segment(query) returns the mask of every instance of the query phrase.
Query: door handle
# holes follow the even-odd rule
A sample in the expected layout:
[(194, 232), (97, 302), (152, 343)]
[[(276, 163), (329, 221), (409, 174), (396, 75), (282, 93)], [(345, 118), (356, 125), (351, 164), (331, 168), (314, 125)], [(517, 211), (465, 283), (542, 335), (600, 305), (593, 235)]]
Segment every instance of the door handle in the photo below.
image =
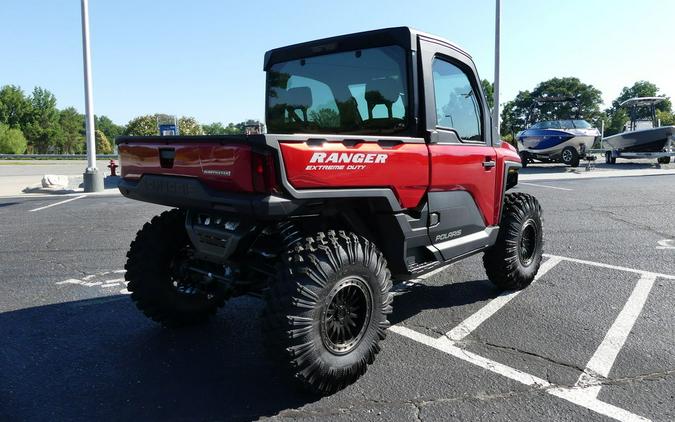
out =
[(486, 158), (486, 159), (487, 160), (482, 163), (483, 167), (487, 170), (495, 167), (496, 166), (496, 162)]

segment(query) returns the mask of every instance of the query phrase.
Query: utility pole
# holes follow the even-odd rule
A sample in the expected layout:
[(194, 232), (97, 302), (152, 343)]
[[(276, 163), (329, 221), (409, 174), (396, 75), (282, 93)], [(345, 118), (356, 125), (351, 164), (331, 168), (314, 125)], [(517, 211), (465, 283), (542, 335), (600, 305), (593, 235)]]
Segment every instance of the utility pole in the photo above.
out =
[(102, 175), (97, 169), (96, 158), (95, 131), (93, 103), (93, 95), (91, 73), (91, 59), (90, 48), (89, 21), (88, 0), (81, 0), (82, 39), (83, 51), (84, 80), (85, 96), (85, 102), (87, 157), (87, 167), (84, 173), (84, 192), (96, 192), (103, 191), (104, 187)]
[(501, 13), (500, 0), (496, 0), (495, 23), (495, 57), (494, 80), (493, 91), (494, 103), (492, 121), (495, 128), (496, 139), (500, 139), (500, 108), (499, 101), (500, 79), (500, 17)]

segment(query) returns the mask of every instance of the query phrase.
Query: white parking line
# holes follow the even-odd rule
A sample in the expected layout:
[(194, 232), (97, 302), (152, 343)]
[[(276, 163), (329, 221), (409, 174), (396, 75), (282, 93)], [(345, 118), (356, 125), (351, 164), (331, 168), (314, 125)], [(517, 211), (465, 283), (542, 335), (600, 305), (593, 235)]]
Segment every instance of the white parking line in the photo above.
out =
[(636, 421), (648, 421), (650, 420), (613, 405), (601, 401), (586, 391), (594, 389), (594, 387), (556, 388), (551, 384), (543, 379), (476, 354), (457, 346), (455, 342), (446, 337), (434, 338), (402, 326), (394, 325), (389, 330), (420, 343), (436, 349), (459, 359), (526, 385), (541, 389), (554, 396), (558, 397), (595, 412), (617, 420), (629, 422)]
[(45, 206), (29, 210), (29, 212), (33, 212), (42, 210), (73, 201), (86, 197), (88, 195), (82, 195), (62, 201)]
[(636, 269), (613, 265), (590, 261), (573, 258), (559, 256), (547, 254), (544, 254), (545, 257), (558, 257), (562, 259), (567, 261), (591, 266), (595, 266), (610, 269), (644, 275), (648, 274), (653, 275), (659, 278), (670, 280), (675, 280), (675, 276), (673, 275), (658, 273)]
[[(645, 304), (656, 279), (656, 276), (652, 274), (644, 274), (637, 283), (631, 295), (611, 327), (604, 338), (601, 344), (587, 364), (586, 369), (577, 382), (577, 385), (588, 385), (597, 384), (598, 377), (607, 378), (619, 352), (625, 343), (626, 340)], [(599, 393), (599, 388), (595, 394)]]
[[(446, 334), (449, 339), (456, 341), (461, 341), (485, 321), (524, 290), (504, 292), (488, 303)], [(552, 257), (547, 259), (541, 266), (533, 283), (541, 277), (557, 264), (562, 261), (562, 257)]]
[(436, 338), (431, 337), (406, 327), (395, 325), (388, 329), (420, 343), (444, 352), (452, 356), (526, 385), (541, 389), (552, 395), (588, 409), (602, 415), (621, 421), (650, 421), (648, 419), (611, 404), (601, 401), (597, 397), (602, 386), (599, 377), (607, 378), (617, 356), (624, 344), (645, 304), (656, 278), (675, 279), (672, 275), (662, 274), (578, 259), (552, 255), (543, 255), (550, 258), (540, 266), (540, 270), (535, 280), (542, 276), (561, 261), (567, 261), (604, 268), (635, 273), (641, 276), (627, 302), (602, 342), (586, 366), (586, 370), (581, 376), (574, 387), (558, 387), (543, 379), (476, 354), (463, 348), (461, 341), (492, 315), (516, 296), (520, 291), (500, 295), (443, 336)]
[(553, 189), (567, 191), (573, 191), (573, 189), (557, 187), (553, 186), (543, 185), (531, 183), (523, 182), (521, 182), (518, 184), (525, 185)]

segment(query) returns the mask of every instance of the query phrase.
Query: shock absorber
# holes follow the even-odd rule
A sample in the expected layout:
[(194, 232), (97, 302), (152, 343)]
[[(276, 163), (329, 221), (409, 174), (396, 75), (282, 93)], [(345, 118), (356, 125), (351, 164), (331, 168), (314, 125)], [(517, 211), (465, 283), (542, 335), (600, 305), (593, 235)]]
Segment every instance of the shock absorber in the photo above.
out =
[(301, 241), (303, 238), (302, 234), (299, 228), (293, 223), (288, 221), (278, 223), (277, 228), (280, 238), (282, 242), (286, 249), (290, 249), (293, 245)]

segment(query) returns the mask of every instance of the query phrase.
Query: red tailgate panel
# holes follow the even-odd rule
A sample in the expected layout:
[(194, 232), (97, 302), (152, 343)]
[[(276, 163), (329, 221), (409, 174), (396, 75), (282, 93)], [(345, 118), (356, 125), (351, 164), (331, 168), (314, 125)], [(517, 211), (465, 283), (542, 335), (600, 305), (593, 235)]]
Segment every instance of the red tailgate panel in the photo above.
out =
[(295, 189), (358, 188), (391, 188), (403, 208), (412, 208), (417, 206), (426, 191), (429, 180), (429, 158), (426, 144), (403, 143), (390, 147), (383, 147), (376, 143), (362, 143), (352, 146), (347, 146), (340, 142), (326, 142), (319, 146), (309, 145), (303, 142), (282, 142), (280, 144), (288, 181)]
[[(129, 180), (138, 180), (145, 174), (167, 175), (199, 178), (204, 184), (214, 189), (231, 192), (252, 192), (251, 147), (246, 145), (223, 145), (212, 143), (175, 143), (165, 144), (140, 143), (124, 144), (119, 145), (120, 158), (122, 165), (122, 177)], [(160, 149), (176, 151), (173, 162), (160, 161)]]

